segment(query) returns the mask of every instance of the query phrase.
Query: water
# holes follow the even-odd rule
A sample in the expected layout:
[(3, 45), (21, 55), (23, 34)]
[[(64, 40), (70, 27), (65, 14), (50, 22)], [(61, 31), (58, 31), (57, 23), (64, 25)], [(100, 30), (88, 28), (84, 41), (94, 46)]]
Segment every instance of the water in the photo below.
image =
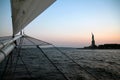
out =
[[(92, 50), (67, 48), (60, 48), (60, 51), (54, 48), (45, 49), (41, 49), (44, 51), (44, 55), (38, 48), (24, 48), (21, 53), (22, 61), (21, 58), (19, 56), (19, 60), (17, 57), (16, 50), (13, 51), (13, 59), (14, 57), (13, 63), (11, 69), (9, 65), (8, 72), (12, 72), (10, 73), (6, 73), (4, 79), (11, 79), (11, 77), (14, 77), (13, 80), (22, 80), (26, 79), (30, 80), (31, 79), (36, 80), (34, 79), (41, 80), (81, 80), (120, 80), (120, 50)], [(6, 62), (5, 60), (4, 62), (0, 64), (1, 70), (1, 75)], [(18, 59), (17, 65), (15, 71), (15, 64), (17, 60)], [(24, 64), (23, 65), (22, 59), (24, 62)], [(26, 69), (27, 66), (28, 72)], [(14, 76), (13, 74), (14, 72)], [(60, 52), (61, 51), (63, 52)], [(10, 66), (10, 63), (9, 64)]]
[(87, 69), (98, 77), (99, 77), (99, 79), (105, 80), (103, 79), (108, 80), (105, 78), (109, 78), (109, 80), (119, 80), (120, 78), (120, 50), (69, 50), (64, 52), (68, 53), (69, 56), (74, 59), (77, 63), (81, 65)]

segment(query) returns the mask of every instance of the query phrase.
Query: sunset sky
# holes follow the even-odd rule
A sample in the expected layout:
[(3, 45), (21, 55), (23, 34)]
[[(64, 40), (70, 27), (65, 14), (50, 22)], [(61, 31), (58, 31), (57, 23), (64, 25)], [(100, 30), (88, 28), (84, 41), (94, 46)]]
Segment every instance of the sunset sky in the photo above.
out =
[[(73, 47), (80, 47), (89, 46), (91, 43), (91, 31), (95, 36), (96, 45), (107, 43), (116, 43), (120, 44), (120, 0), (56, 0), (56, 2), (48, 8), (40, 15), (33, 21), (24, 29), (25, 34), (36, 38), (42, 40), (55, 44), (57, 46), (61, 46), (66, 47), (64, 46)], [(12, 24), (11, 13), (10, 0), (0, 0), (0, 36), (5, 36), (12, 35)]]

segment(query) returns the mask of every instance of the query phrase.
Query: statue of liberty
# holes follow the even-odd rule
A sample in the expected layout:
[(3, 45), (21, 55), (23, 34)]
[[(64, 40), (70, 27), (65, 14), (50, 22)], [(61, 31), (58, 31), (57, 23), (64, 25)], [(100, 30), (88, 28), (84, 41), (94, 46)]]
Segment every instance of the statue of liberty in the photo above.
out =
[(92, 33), (91, 32), (92, 36), (91, 47), (92, 48), (96, 48), (98, 46), (95, 45), (94, 34)]

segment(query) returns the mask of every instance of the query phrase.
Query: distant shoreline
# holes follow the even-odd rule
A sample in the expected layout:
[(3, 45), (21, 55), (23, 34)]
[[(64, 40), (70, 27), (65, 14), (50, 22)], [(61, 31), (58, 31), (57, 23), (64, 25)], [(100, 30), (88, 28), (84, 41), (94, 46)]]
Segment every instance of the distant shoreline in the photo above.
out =
[(120, 44), (101, 44), (103, 45), (94, 46), (96, 47), (89, 46), (82, 48), (85, 49), (120, 49)]

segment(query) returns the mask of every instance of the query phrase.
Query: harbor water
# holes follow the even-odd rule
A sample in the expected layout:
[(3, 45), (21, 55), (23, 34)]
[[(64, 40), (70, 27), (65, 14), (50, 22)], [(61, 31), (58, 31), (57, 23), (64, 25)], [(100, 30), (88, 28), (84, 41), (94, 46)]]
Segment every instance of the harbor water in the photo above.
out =
[[(12, 53), (12, 59), (10, 58), (7, 65), (7, 71), (3, 74), (7, 61), (7, 59), (0, 64), (0, 77), (4, 80), (45, 80), (120, 80), (120, 50), (94, 50), (84, 49), (66, 48), (41, 48), (43, 49), (35, 48), (23, 48), (19, 51), (16, 50), (18, 49), (14, 49), (14, 50)], [(19, 54), (19, 56), (17, 52), (21, 53)]]

